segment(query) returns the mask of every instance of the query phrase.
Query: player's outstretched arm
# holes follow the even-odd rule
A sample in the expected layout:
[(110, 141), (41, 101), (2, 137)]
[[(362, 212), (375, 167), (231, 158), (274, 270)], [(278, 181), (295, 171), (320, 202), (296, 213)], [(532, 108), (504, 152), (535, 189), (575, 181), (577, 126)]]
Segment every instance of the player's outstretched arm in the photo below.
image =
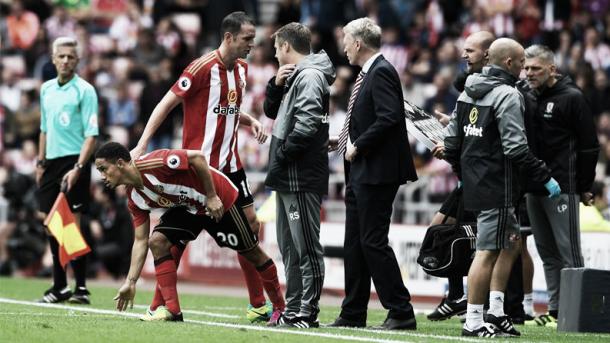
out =
[(167, 117), (171, 110), (175, 108), (180, 103), (182, 99), (170, 90), (169, 90), (154, 109), (137, 144), (135, 148), (130, 152), (132, 159), (136, 159), (141, 156), (145, 152), (151, 138), (163, 122)]
[(119, 311), (123, 311), (128, 308), (126, 307), (133, 308), (133, 302), (136, 291), (136, 283), (140, 276), (148, 251), (148, 243), (150, 227), (150, 222), (148, 219), (147, 221), (135, 229), (135, 235), (132, 250), (131, 263), (127, 277), (123, 285), (119, 289), (117, 294), (114, 298), (116, 302), (116, 309)]
[(206, 207), (209, 215), (218, 223), (224, 214), (224, 208), (222, 202), (218, 196), (215, 189), (214, 184), (208, 163), (204, 156), (200, 151), (192, 150), (188, 150), (187, 153), (190, 165), (193, 166), (206, 191)]
[(268, 135), (265, 132), (262, 123), (255, 118), (251, 115), (245, 112), (241, 111), (239, 120), (241, 125), (249, 126), (254, 137), (258, 142), (259, 144), (263, 144), (267, 139)]

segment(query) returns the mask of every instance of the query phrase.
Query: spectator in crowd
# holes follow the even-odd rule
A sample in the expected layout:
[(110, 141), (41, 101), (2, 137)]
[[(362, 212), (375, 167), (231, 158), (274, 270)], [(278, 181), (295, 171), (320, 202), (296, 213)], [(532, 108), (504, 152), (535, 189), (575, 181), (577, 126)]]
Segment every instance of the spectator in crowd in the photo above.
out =
[(22, 0), (14, 0), (11, 6), (11, 11), (7, 18), (7, 22), (8, 34), (10, 46), (14, 49), (26, 51), (33, 45), (36, 39), (40, 25), (40, 22), (37, 16), (32, 12), (25, 9), (24, 4)]
[(537, 4), (537, 0), (518, 0), (514, 2), (515, 28), (515, 36), (517, 40), (523, 44), (528, 45), (540, 34), (540, 27), (541, 11)]
[[(38, 197), (40, 206), (41, 218), (45, 217), (51, 209), (60, 191), (65, 193), (78, 226), (82, 213), (88, 211), (91, 173), (89, 161), (95, 145), (98, 132), (98, 106), (96, 90), (91, 85), (76, 74), (76, 67), (79, 61), (77, 41), (73, 38), (61, 37), (53, 41), (53, 61), (59, 76), (44, 83), (41, 87), (40, 95), (41, 101), (41, 126), (36, 181), (39, 186)], [(74, 293), (67, 285), (66, 271), (60, 263), (58, 241), (49, 234), (49, 242), (53, 256), (53, 286), (46, 291), (40, 302), (53, 303), (67, 301), (83, 304), (90, 304), (89, 293), (86, 287), (87, 255), (72, 261), (76, 283)]]
[(299, 22), (301, 15), (300, 11), (301, 1), (297, 0), (281, 0), (278, 6), (278, 10), (276, 18), (276, 25), (281, 26), (293, 22)]
[(116, 126), (128, 130), (130, 130), (136, 122), (138, 118), (138, 113), (136, 103), (129, 95), (128, 82), (120, 82), (116, 85), (115, 94), (109, 101), (108, 106), (108, 113), (107, 124), (111, 126)]
[(582, 203), (580, 203), (580, 217), (579, 221), (581, 230), (583, 232), (610, 232), (610, 220), (609, 222), (603, 214), (607, 215), (608, 207), (608, 197), (606, 185), (602, 182), (598, 181), (594, 181), (591, 188), (591, 192), (593, 195), (593, 206), (586, 206)]
[(605, 42), (601, 41), (599, 37), (599, 33), (596, 28), (592, 27), (588, 27), (585, 32), (584, 43), (584, 60), (590, 63), (594, 70), (601, 69), (607, 72), (610, 67), (610, 47)]
[(594, 73), (594, 77), (593, 86), (590, 92), (590, 99), (591, 111), (594, 118), (598, 118), (603, 112), (610, 112), (610, 97), (608, 96), (610, 93), (610, 85), (608, 79), (608, 75), (605, 71), (601, 70), (596, 70)]
[(7, 132), (5, 138), (7, 144), (11, 141), (10, 145), (16, 147), (21, 147), (26, 140), (36, 140), (40, 124), (40, 108), (37, 99), (37, 94), (35, 90), (30, 90), (22, 93), (19, 108), (16, 112), (9, 115), (6, 121)]
[(127, 11), (120, 15), (115, 17), (109, 29), (109, 36), (113, 39), (119, 53), (123, 53), (131, 52), (136, 47), (138, 38), (138, 33), (140, 30), (142, 24), (141, 20), (142, 20), (141, 12), (139, 7), (135, 0), (130, 0), (128, 3)]
[[(173, 83), (170, 70), (167, 68), (156, 67), (148, 70), (149, 79), (140, 94), (139, 105), (140, 114), (134, 130), (136, 137), (140, 136), (154, 109), (157, 103), (159, 103), (168, 89), (170, 89)], [(174, 123), (179, 111), (178, 109), (173, 109), (170, 115), (170, 119), (164, 121), (157, 130), (155, 136), (151, 139), (147, 150), (150, 151), (171, 147), (174, 129)]]
[(115, 189), (106, 188), (102, 183), (97, 183), (93, 185), (93, 200), (90, 213), (90, 230), (95, 242), (93, 249), (96, 260), (116, 279), (127, 275), (130, 263), (130, 256), (132, 243), (134, 239), (134, 230), (128, 210), (126, 202), (122, 199), (117, 198)]
[(165, 50), (155, 41), (155, 34), (153, 30), (146, 28), (139, 29), (137, 43), (133, 53), (136, 64), (140, 67), (144, 68), (150, 66), (157, 66), (165, 56)]
[(387, 60), (391, 63), (400, 75), (406, 69), (409, 58), (407, 47), (400, 42), (400, 32), (399, 28), (394, 26), (395, 27), (390, 27), (384, 28), (382, 35), (382, 45), (380, 50)]
[(172, 56), (176, 56), (176, 55), (180, 48), (180, 45), (183, 44), (183, 39), (180, 31), (175, 24), (170, 18), (163, 18), (159, 23), (156, 28), (155, 35), (155, 39), (157, 43), (162, 47), (166, 55)]
[(76, 22), (65, 7), (61, 6), (55, 6), (53, 9), (53, 15), (45, 20), (44, 24), (44, 28), (46, 32), (48, 40), (52, 42), (59, 37), (65, 36), (70, 37), (74, 37), (76, 29)]
[(550, 169), (552, 175), (559, 183), (562, 192), (558, 197), (548, 198), (543, 189), (532, 190), (526, 195), (528, 212), (537, 248), (543, 263), (549, 296), (548, 313), (535, 318), (536, 323), (543, 325), (556, 322), (558, 317), (561, 269), (584, 267), (580, 239), (580, 231), (578, 223), (580, 200), (586, 205), (591, 205), (592, 196), (590, 192), (594, 179), (599, 149), (594, 122), (590, 109), (582, 93), (573, 83), (570, 77), (557, 75), (553, 52), (546, 46), (532, 45), (525, 52), (525, 68), (528, 82), (536, 97), (537, 106), (533, 121), (536, 132), (534, 154), (545, 162)]
[(18, 84), (20, 77), (15, 71), (8, 68), (3, 68), (1, 71), (2, 79), (2, 83), (0, 86), (0, 105), (2, 106), (12, 113), (17, 112), (21, 105), (21, 95), (23, 91)]
[(426, 99), (425, 92), (425, 84), (416, 79), (410, 70), (407, 67), (401, 75), (401, 82), (403, 89), (403, 95), (404, 99), (408, 101), (412, 104), (419, 107), (423, 107)]
[(433, 83), (435, 90), (434, 95), (426, 99), (423, 109), (429, 113), (435, 113), (434, 108), (439, 103), (444, 110), (444, 112), (453, 108), (457, 99), (457, 94), (452, 86), (452, 78), (455, 72), (449, 67), (443, 67), (434, 77)]
[(267, 116), (275, 120), (269, 159), (269, 170), (265, 181), (265, 185), (276, 191), (277, 207), (276, 221), (277, 239), (285, 268), (287, 309), (277, 320), (276, 324), (301, 328), (318, 327), (319, 302), (323, 285), (325, 268), (320, 237), (320, 214), (322, 198), (328, 191), (328, 126), (330, 87), (336, 76), (334, 67), (326, 53), (311, 54), (311, 31), (300, 23), (288, 23), (274, 33), (276, 56), (280, 65), (277, 73), (268, 83), (264, 108)]
[[(37, 203), (35, 195), (36, 187), (31, 163), (22, 161), (18, 151), (13, 151), (0, 169), (0, 183), (2, 191), (2, 208), (0, 220), (0, 275), (11, 275), (16, 269), (35, 271), (45, 251), (46, 239), (40, 222), (36, 220)], [(23, 156), (36, 156), (35, 145), (30, 141), (24, 143)]]

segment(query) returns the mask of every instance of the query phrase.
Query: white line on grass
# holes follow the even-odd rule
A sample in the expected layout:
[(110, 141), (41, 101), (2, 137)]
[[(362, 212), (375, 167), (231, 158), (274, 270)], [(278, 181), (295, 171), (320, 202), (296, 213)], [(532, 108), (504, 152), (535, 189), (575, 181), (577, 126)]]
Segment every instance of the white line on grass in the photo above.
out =
[(201, 305), (203, 308), (215, 310), (226, 310), (237, 311), (241, 311), (245, 308), (241, 307), (233, 306), (217, 306)]
[[(0, 316), (18, 316), (22, 317), (25, 316), (38, 316), (59, 317), (66, 317), (66, 315), (64, 314), (49, 313), (37, 312), (0, 312)], [(107, 314), (101, 314), (97, 315), (88, 315), (88, 317), (94, 318), (106, 318), (113, 317), (113, 315)]]
[[(386, 343), (403, 343), (407, 341), (399, 341), (388, 339), (381, 339), (377, 338), (356, 336), (307, 331), (301, 331), (290, 329), (271, 328), (260, 326), (236, 324), (204, 321), (192, 320), (187, 319), (185, 322), (190, 323), (211, 326), (259, 331), (263, 331), (271, 333), (280, 333), (305, 336), (320, 337), (351, 341), (356, 341)], [(4, 303), (39, 307), (70, 310), (84, 312), (129, 317), (140, 317), (140, 315), (135, 313), (121, 312), (114, 310), (108, 310), (85, 307), (51, 304), (17, 300), (4, 298), (0, 298), (0, 303)], [(401, 332), (372, 330), (364, 329), (358, 329), (353, 332), (362, 332), (382, 334), (399, 335), (406, 337), (421, 337), (472, 342), (478, 342), (478, 340), (461, 337), (438, 335), (431, 335)]]
[(459, 341), (470, 342), (479, 342), (481, 340), (464, 337), (442, 335), (422, 334), (413, 331), (397, 330), (382, 330), (362, 328), (340, 327), (328, 327), (328, 329), (339, 330), (347, 330), (356, 332), (384, 334), (389, 335), (402, 336), (439, 339)]
[[(238, 319), (242, 316), (224, 314), (218, 313), (209, 312), (194, 310), (188, 310), (182, 309), (182, 312), (186, 314), (192, 314), (205, 316), (222, 318), (233, 319)], [(134, 305), (134, 308), (146, 309), (150, 307), (146, 305)]]
[[(203, 308), (211, 310), (218, 310), (225, 311), (223, 310), (234, 311), (244, 311), (244, 307), (232, 306), (221, 306), (203, 305), (199, 305)], [(414, 308), (414, 311), (415, 315), (426, 315), (430, 313), (430, 310), (426, 310), (422, 309)], [(148, 307), (145, 305), (136, 305), (139, 306), (145, 306), (142, 308), (144, 308)], [(134, 307), (136, 306), (135, 304)]]

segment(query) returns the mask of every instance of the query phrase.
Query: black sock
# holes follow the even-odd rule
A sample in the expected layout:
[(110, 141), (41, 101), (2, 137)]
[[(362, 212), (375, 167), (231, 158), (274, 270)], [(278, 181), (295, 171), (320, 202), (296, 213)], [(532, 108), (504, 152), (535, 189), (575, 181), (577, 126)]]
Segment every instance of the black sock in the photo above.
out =
[(86, 288), (87, 261), (87, 256), (89, 255), (85, 255), (75, 259), (75, 260), (71, 261), (71, 266), (72, 266), (76, 283), (76, 290), (80, 287)]
[(448, 294), (447, 298), (450, 300), (458, 300), (462, 298), (464, 294), (463, 279), (462, 277), (457, 277), (453, 276), (448, 278), (448, 286), (449, 284)]
[(549, 310), (549, 315), (556, 319), (558, 318), (558, 310)]
[(56, 290), (60, 290), (64, 289), (67, 285), (67, 280), (65, 271), (61, 265), (59, 258), (59, 246), (56, 240), (53, 236), (48, 236), (49, 241), (53, 259), (53, 286)]

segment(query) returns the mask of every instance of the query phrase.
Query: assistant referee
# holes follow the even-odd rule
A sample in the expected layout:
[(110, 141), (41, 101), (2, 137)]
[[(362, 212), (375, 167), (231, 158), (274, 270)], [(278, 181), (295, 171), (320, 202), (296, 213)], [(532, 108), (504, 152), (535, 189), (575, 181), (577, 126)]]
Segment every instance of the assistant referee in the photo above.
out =
[[(41, 86), (40, 95), (41, 121), (36, 179), (39, 188), (37, 193), (41, 219), (47, 216), (64, 183), (67, 188), (67, 198), (78, 224), (80, 224), (80, 214), (88, 210), (90, 198), (91, 167), (88, 162), (94, 150), (98, 133), (98, 101), (96, 92), (93, 86), (78, 76), (75, 72), (79, 60), (77, 40), (67, 37), (59, 37), (52, 44), (52, 61), (57, 71), (57, 77), (46, 82)], [(49, 234), (49, 241), (53, 257), (53, 286), (45, 292), (40, 302), (53, 303), (67, 301), (75, 303), (90, 304), (89, 293), (86, 287), (86, 255), (71, 262), (77, 284), (73, 293), (67, 285), (66, 273), (59, 261), (59, 249), (57, 241)]]

